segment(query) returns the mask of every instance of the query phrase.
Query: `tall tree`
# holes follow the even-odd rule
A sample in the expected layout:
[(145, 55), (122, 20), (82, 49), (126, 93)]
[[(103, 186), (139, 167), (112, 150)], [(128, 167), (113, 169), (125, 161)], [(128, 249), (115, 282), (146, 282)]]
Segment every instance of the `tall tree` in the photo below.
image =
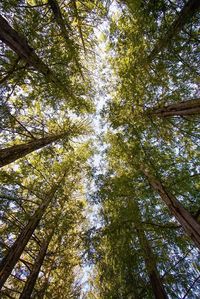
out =
[(141, 169), (143, 173), (148, 179), (151, 186), (157, 191), (164, 202), (165, 202), (172, 213), (183, 227), (185, 231), (188, 235), (194, 242), (199, 249), (200, 249), (200, 225), (194, 218), (178, 201), (170, 192), (166, 190), (160, 181), (158, 180), (153, 176), (149, 172), (146, 168), (142, 166)]
[(62, 178), (58, 183), (54, 185), (50, 191), (46, 194), (46, 198), (44, 200), (35, 212), (30, 218), (28, 222), (22, 230), (20, 234), (17, 238), (16, 240), (9, 250), (8, 254), (5, 256), (1, 262), (0, 267), (0, 289), (1, 289), (14, 267), (18, 261), (24, 249), (31, 237), (34, 231), (39, 223), (45, 212), (50, 203), (53, 199), (56, 192), (60, 186), (62, 181), (63, 181), (64, 177), (62, 177)]
[(25, 144), (20, 144), (16, 145), (6, 148), (0, 150), (0, 167), (7, 165), (19, 159), (36, 150), (44, 147), (63, 138), (65, 138), (68, 134), (68, 132), (64, 132), (56, 135), (50, 135), (39, 139), (35, 139)]
[(171, 25), (164, 36), (159, 39), (150, 54), (147, 58), (148, 62), (152, 62), (160, 52), (161, 52), (168, 47), (174, 37), (182, 30), (184, 26), (187, 22), (191, 21), (191, 18), (198, 12), (200, 8), (200, 4), (198, 0), (189, 0), (184, 6), (180, 12), (179, 13), (177, 18)]
[(9, 47), (14, 51), (31, 66), (33, 66), (36, 70), (40, 72), (44, 75), (46, 79), (55, 84), (63, 90), (65, 91), (64, 87), (63, 86), (58, 78), (56, 74), (53, 73), (50, 69), (38, 56), (35, 52), (33, 48), (29, 45), (25, 37), (20, 35), (19, 33), (10, 26), (6, 19), (1, 16), (0, 17), (0, 24), (1, 28), (0, 33), (0, 39)]
[(134, 222), (142, 252), (143, 252), (144, 259), (151, 284), (155, 298), (158, 299), (160, 298), (167, 299), (168, 297), (166, 293), (160, 276), (157, 267), (152, 249), (144, 231), (143, 226), (141, 219), (139, 208), (136, 201), (132, 201), (131, 203), (132, 207), (131, 207), (134, 211), (134, 218), (133, 222)]
[(150, 111), (150, 114), (157, 115), (155, 116), (163, 117), (180, 116), (184, 116), (199, 115), (200, 113), (200, 99), (192, 99), (183, 102), (179, 102), (174, 104), (165, 105), (164, 107), (159, 108), (155, 108)]
[(24, 288), (19, 298), (22, 299), (26, 299), (31, 298), (31, 295), (37, 279), (41, 267), (47, 252), (47, 250), (53, 234), (53, 232), (51, 232), (49, 236), (43, 242), (40, 247), (40, 250), (36, 259), (32, 270), (27, 280)]

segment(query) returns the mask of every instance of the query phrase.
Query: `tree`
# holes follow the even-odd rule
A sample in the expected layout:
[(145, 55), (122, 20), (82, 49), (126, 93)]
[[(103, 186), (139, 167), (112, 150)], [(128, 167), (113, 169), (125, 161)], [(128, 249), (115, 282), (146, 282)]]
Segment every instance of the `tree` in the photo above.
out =
[(20, 158), (21, 158), (30, 153), (36, 150), (46, 146), (50, 144), (68, 136), (68, 132), (64, 132), (56, 135), (52, 135), (37, 139), (34, 140), (25, 144), (21, 144), (12, 146), (13, 147), (5, 148), (0, 150), (0, 161), (1, 159), (0, 167), (7, 165), (15, 161)]
[(156, 44), (147, 59), (150, 62), (152, 62), (158, 54), (164, 50), (170, 43), (174, 36), (176, 36), (183, 28), (185, 24), (189, 21), (191, 21), (191, 18), (199, 11), (200, 7), (199, 1), (195, 0), (189, 0), (184, 6), (180, 12), (177, 18), (171, 25), (164, 37), (161, 37)]
[(32, 270), (27, 280), (24, 288), (23, 291), (20, 296), (20, 299), (27, 298), (27, 299), (30, 298), (32, 292), (36, 282), (40, 269), (42, 265), (47, 252), (47, 250), (53, 234), (53, 232), (51, 232), (49, 236), (47, 238), (41, 245), (40, 251), (39, 252)]
[(0, 268), (0, 289), (1, 289), (14, 267), (18, 261), (24, 249), (31, 237), (35, 229), (38, 225), (46, 210), (48, 206), (53, 199), (53, 198), (63, 179), (62, 177), (62, 179), (58, 184), (54, 185), (50, 191), (46, 194), (46, 197), (44, 201), (38, 208), (29, 220), (27, 224), (22, 230), (20, 234), (12, 246), (9, 250), (9, 251), (5, 258), (1, 261)]
[(200, 245), (199, 206), (199, 90), (198, 83), (199, 67), (198, 52), (199, 0), (121, 1), (61, 0), (29, 0), (25, 1), (5, 0), (0, 2), (0, 66), (1, 70), (0, 131), (0, 166), (7, 166), (0, 169), (1, 237), (0, 268), (1, 298), (65, 298), (116, 299), (120, 298), (137, 299), (168, 298), (199, 298), (199, 249)]
[(199, 249), (200, 247), (200, 235), (199, 233), (200, 229), (200, 225), (192, 216), (177, 200), (170, 192), (166, 190), (160, 181), (155, 178), (150, 174), (148, 170), (141, 166), (141, 169), (143, 173), (148, 179), (150, 184), (159, 194), (162, 199), (167, 205), (172, 213), (183, 227), (186, 232), (188, 235), (194, 242)]
[(152, 109), (150, 113), (151, 114), (161, 117), (181, 116), (199, 115), (200, 109), (200, 99), (191, 99), (193, 100), (188, 100), (183, 102), (175, 103), (176, 104), (167, 105), (164, 107), (160, 108)]
[(37, 55), (34, 50), (28, 43), (25, 37), (24, 36), (20, 36), (18, 32), (14, 30), (2, 16), (0, 16), (0, 26), (1, 24), (0, 38), (3, 42), (19, 55), (22, 59), (25, 59), (27, 63), (31, 66), (32, 66), (38, 71), (42, 73), (45, 77), (45, 78), (65, 91), (65, 90), (58, 79), (56, 75), (52, 73), (52, 72), (49, 68)]

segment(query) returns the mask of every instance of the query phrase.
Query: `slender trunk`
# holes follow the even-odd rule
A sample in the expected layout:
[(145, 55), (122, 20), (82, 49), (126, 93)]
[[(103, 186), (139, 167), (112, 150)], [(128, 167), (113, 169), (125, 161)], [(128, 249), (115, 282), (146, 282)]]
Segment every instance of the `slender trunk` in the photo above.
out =
[(43, 263), (49, 244), (51, 241), (54, 234), (56, 228), (58, 224), (60, 217), (62, 214), (63, 207), (65, 202), (63, 202), (59, 211), (59, 212), (55, 218), (55, 223), (54, 221), (53, 227), (50, 231), (46, 239), (42, 244), (40, 248), (40, 250), (35, 262), (32, 270), (27, 280), (24, 288), (21, 294), (19, 299), (27, 299), (31, 298), (31, 295), (33, 291), (37, 278), (39, 274), (40, 269)]
[(194, 242), (199, 249), (200, 249), (200, 225), (193, 217), (181, 204), (171, 193), (167, 191), (160, 181), (158, 180), (152, 175), (149, 172), (145, 167), (141, 166), (140, 168), (143, 173), (147, 178), (150, 184), (154, 190), (158, 192), (161, 198), (165, 203), (166, 204), (173, 215), (181, 225), (187, 234)]
[(152, 62), (158, 54), (168, 47), (174, 37), (175, 36), (181, 31), (186, 23), (199, 11), (200, 7), (200, 1), (198, 0), (189, 0), (184, 6), (182, 10), (180, 12), (177, 18), (172, 24), (169, 29), (165, 34), (163, 37), (161, 37), (150, 54), (147, 58), (147, 60), (148, 64)]
[(66, 27), (67, 26), (70, 31), (71, 29), (69, 25), (66, 21), (63, 20), (62, 14), (59, 6), (56, 0), (48, 0), (48, 3), (50, 6), (54, 16), (57, 23), (60, 28), (62, 35), (66, 41), (70, 44), (72, 44), (72, 42), (69, 38), (69, 36)]
[(74, 8), (74, 11), (76, 18), (78, 28), (81, 41), (83, 46), (84, 51), (85, 55), (87, 53), (84, 40), (83, 35), (81, 24), (81, 20), (79, 16), (77, 7), (76, 0), (72, 0), (72, 4)]
[(56, 135), (52, 135), (37, 139), (34, 140), (24, 144), (15, 145), (7, 148), (1, 149), (0, 150), (0, 167), (2, 167), (11, 163), (21, 158), (34, 151), (44, 147), (58, 140), (63, 138), (66, 134), (66, 133), (67, 132)]
[(155, 298), (156, 299), (168, 299), (168, 297), (166, 293), (156, 265), (155, 257), (150, 244), (143, 229), (143, 227), (140, 213), (139, 208), (136, 201), (132, 202), (130, 203), (132, 203), (134, 211), (134, 225), (136, 229), (140, 245), (144, 258), (145, 264), (150, 281), (151, 285)]
[(66, 25), (71, 32), (71, 30), (70, 25), (65, 21), (63, 19), (61, 11), (57, 1), (55, 0), (48, 0), (48, 4), (50, 5), (52, 11), (56, 22), (60, 28), (62, 36), (65, 40), (70, 51), (68, 52), (71, 54), (71, 58), (74, 59), (75, 62), (77, 66), (82, 77), (83, 78), (84, 78), (79, 61), (78, 62), (77, 56), (78, 56), (75, 50), (75, 46), (72, 40), (70, 40), (66, 27)]
[(14, 243), (10, 248), (8, 253), (5, 257), (0, 264), (0, 291), (2, 287), (18, 261), (22, 253), (33, 234), (40, 221), (46, 210), (53, 198), (60, 184), (64, 177), (63, 177), (58, 184), (54, 185), (50, 191), (46, 196), (46, 198), (41, 204), (34, 214), (30, 219), (27, 224), (22, 230), (20, 234)]
[(161, 117), (166, 118), (164, 117), (176, 116), (180, 116), (199, 115), (200, 113), (200, 99), (191, 99), (193, 100), (188, 100), (186, 101), (168, 105), (162, 108), (158, 108), (147, 111), (147, 113)]
[(9, 47), (15, 52), (31, 66), (33, 66), (38, 72), (42, 73), (49, 82), (53, 82), (55, 84), (63, 90), (65, 89), (57, 77), (57, 75), (53, 73), (50, 69), (37, 55), (34, 50), (28, 43), (25, 37), (21, 35), (11, 27), (7, 21), (0, 14), (0, 40), (1, 40)]
[(27, 299), (31, 298), (31, 295), (33, 291), (37, 278), (39, 274), (40, 269), (42, 265), (50, 242), (52, 238), (53, 234), (54, 231), (52, 231), (48, 238), (42, 243), (40, 250), (35, 262), (32, 270), (27, 280), (24, 288), (19, 298), (20, 299)]
[(146, 236), (145, 233), (142, 228), (138, 228), (137, 231), (140, 244), (141, 248), (143, 252), (145, 263), (148, 274), (153, 292), (155, 297), (155, 299), (167, 299), (168, 297), (166, 293), (156, 265), (155, 260), (154, 253), (153, 255), (152, 249)]
[(54, 267), (55, 257), (54, 258), (50, 266), (47, 276), (46, 275), (45, 280), (40, 291), (39, 292), (39, 298), (42, 299), (44, 298), (45, 294), (47, 291), (50, 284), (50, 278), (53, 267)]

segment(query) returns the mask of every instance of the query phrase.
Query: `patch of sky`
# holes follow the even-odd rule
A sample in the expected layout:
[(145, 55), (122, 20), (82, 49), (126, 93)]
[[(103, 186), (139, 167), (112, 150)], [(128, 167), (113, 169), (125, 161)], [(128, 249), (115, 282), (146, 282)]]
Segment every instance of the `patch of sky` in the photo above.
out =
[[(96, 150), (96, 152), (90, 160), (90, 164), (93, 169), (95, 176), (106, 172), (107, 165), (106, 161), (105, 152), (107, 146), (103, 143), (102, 136), (108, 131), (108, 125), (102, 119), (101, 112), (106, 104), (110, 99), (110, 92), (109, 88), (114, 77), (108, 59), (108, 55), (109, 32), (109, 18), (111, 18), (119, 12), (118, 7), (114, 0), (109, 8), (109, 12), (107, 18), (99, 27), (94, 29), (94, 35), (98, 42), (95, 48), (95, 67), (92, 75), (93, 81), (93, 85), (95, 92), (95, 104), (96, 110), (92, 120), (93, 134), (91, 137), (92, 143)], [(99, 213), (101, 205), (92, 200), (96, 190), (95, 180), (93, 179), (87, 183), (86, 190), (86, 197), (88, 202), (87, 217), (89, 224), (89, 229), (99, 229), (102, 225)], [(86, 298), (87, 294), (91, 289), (90, 281), (92, 276), (94, 275), (94, 267), (89, 261), (84, 264), (81, 275), (82, 294), (81, 299)]]

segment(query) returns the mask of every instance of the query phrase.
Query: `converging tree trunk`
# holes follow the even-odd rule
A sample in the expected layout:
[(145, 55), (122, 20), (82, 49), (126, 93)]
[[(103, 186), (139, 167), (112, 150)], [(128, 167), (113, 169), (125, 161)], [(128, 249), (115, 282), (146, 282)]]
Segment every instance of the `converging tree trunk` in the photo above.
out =
[(27, 280), (24, 288), (19, 298), (20, 299), (27, 299), (31, 298), (31, 295), (33, 291), (34, 287), (42, 265), (47, 252), (48, 247), (53, 235), (53, 232), (55, 231), (52, 231), (45, 241), (42, 244), (40, 248), (40, 250), (36, 259), (32, 270)]
[(145, 167), (141, 166), (140, 168), (143, 173), (147, 178), (150, 184), (154, 190), (158, 192), (161, 198), (165, 203), (168, 207), (170, 211), (177, 220), (180, 223), (187, 234), (194, 242), (199, 249), (200, 249), (200, 225), (192, 216), (180, 203), (171, 193), (167, 191), (160, 181), (158, 180), (151, 174), (149, 172)]
[(165, 117), (178, 116), (182, 116), (199, 115), (200, 113), (200, 99), (193, 99), (182, 102), (173, 104), (171, 104), (161, 108), (151, 109), (148, 111), (147, 109), (147, 113), (150, 114), (165, 118)]
[(15, 145), (7, 148), (1, 149), (0, 150), (0, 167), (2, 167), (11, 163), (21, 158), (34, 151), (44, 147), (50, 144), (63, 138), (68, 133), (65, 133), (67, 132), (55, 135), (51, 135), (38, 139), (36, 139), (24, 144)]
[(85, 53), (85, 55), (87, 51), (86, 50), (84, 39), (82, 29), (81, 22), (81, 18), (79, 16), (77, 6), (76, 0), (72, 0), (72, 4), (74, 8), (74, 12), (76, 19), (79, 32), (80, 37), (83, 47)]
[(57, 1), (55, 0), (48, 0), (48, 4), (49, 4), (53, 13), (55, 20), (59, 27), (61, 31), (62, 36), (65, 40), (68, 48), (69, 50), (69, 55), (70, 53), (72, 60), (73, 58), (75, 62), (79, 70), (79, 71), (83, 78), (83, 75), (80, 64), (77, 58), (78, 57), (75, 46), (73, 42), (69, 37), (69, 35), (67, 31), (67, 28), (71, 31), (70, 25), (64, 20), (59, 6)]
[(200, 1), (198, 0), (189, 0), (184, 6), (182, 10), (180, 12), (177, 18), (172, 24), (168, 30), (164, 35), (164, 36), (159, 39), (154, 48), (150, 54), (147, 58), (147, 62), (148, 64), (152, 62), (158, 54), (168, 47), (174, 37), (175, 36), (181, 31), (186, 23), (199, 11), (200, 7)]
[(39, 294), (39, 298), (42, 299), (44, 298), (50, 284), (50, 279), (52, 271), (55, 266), (56, 255), (54, 255), (51, 261), (51, 263), (47, 273), (46, 272), (46, 277), (45, 277), (43, 285), (42, 284), (41, 288), (38, 293)]
[(34, 216), (31, 216), (27, 224), (22, 230), (20, 234), (17, 238), (13, 245), (10, 247), (9, 251), (0, 264), (0, 291), (2, 287), (18, 261), (23, 251), (33, 234), (40, 221), (53, 198), (61, 183), (64, 178), (63, 176), (62, 178), (58, 184), (54, 185), (50, 191), (49, 191), (44, 200), (33, 215)]
[(134, 225), (136, 229), (141, 249), (144, 258), (145, 264), (150, 281), (151, 285), (155, 298), (156, 299), (168, 299), (168, 297), (165, 291), (161, 278), (157, 269), (156, 260), (155, 262), (155, 257), (150, 244), (143, 229), (143, 225), (141, 219), (141, 217), (138, 205), (136, 201), (132, 201), (132, 203), (134, 211)]
[(57, 77), (57, 75), (53, 73), (50, 69), (37, 55), (34, 50), (28, 43), (28, 42), (25, 37), (20, 34), (10, 26), (6, 19), (4, 18), (0, 15), (0, 40), (1, 40), (9, 47), (15, 52), (31, 66), (33, 66), (35, 70), (43, 74), (48, 81), (53, 83), (55, 84), (64, 91), (66, 91), (60, 81)]
[(71, 32), (71, 30), (70, 25), (63, 19), (61, 11), (57, 1), (55, 0), (48, 0), (48, 4), (49, 4), (53, 13), (55, 20), (60, 28), (62, 35), (67, 42), (69, 46), (73, 44), (71, 40), (69, 39), (69, 35), (66, 28), (66, 25)]

